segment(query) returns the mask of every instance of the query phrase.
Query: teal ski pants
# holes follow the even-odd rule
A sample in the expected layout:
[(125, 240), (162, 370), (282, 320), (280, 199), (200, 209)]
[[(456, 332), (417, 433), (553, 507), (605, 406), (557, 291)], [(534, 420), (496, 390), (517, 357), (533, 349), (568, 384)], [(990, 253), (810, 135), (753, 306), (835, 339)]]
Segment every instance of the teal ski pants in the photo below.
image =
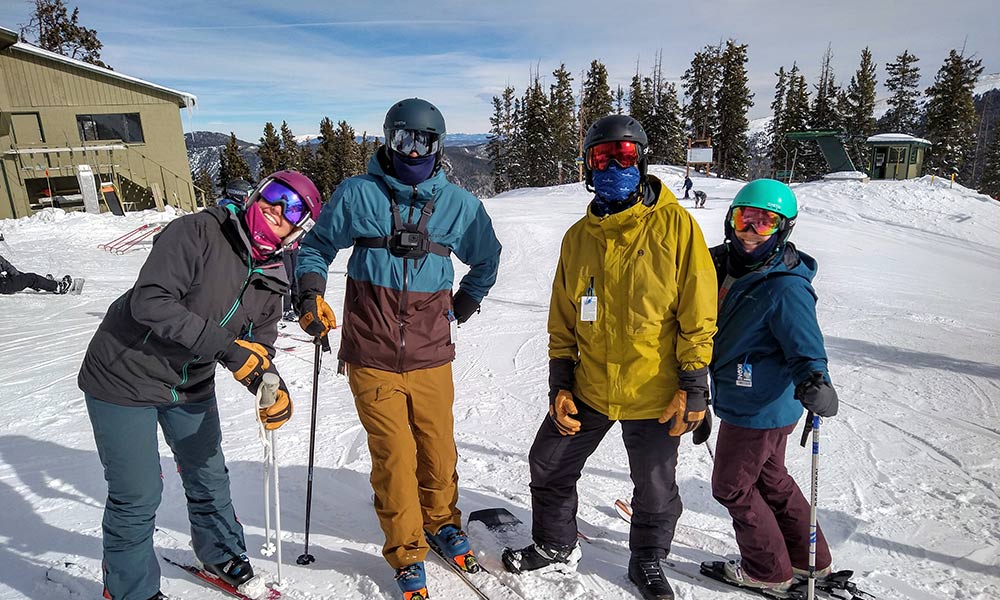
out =
[(108, 495), (103, 519), (104, 581), (107, 592), (113, 600), (147, 600), (159, 591), (160, 567), (153, 549), (154, 520), (163, 488), (157, 437), (158, 424), (173, 453), (186, 495), (193, 551), (203, 563), (216, 564), (245, 553), (244, 534), (231, 502), (229, 478), (222, 451), (218, 408), (215, 398), (203, 402), (142, 407), (117, 405), (86, 395), (85, 399), (108, 488)]

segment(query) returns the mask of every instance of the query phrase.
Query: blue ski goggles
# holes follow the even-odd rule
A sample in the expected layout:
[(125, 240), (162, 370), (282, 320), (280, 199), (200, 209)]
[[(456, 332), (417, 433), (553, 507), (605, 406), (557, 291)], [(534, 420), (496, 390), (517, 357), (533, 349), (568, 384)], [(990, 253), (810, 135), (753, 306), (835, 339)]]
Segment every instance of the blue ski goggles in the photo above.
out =
[(386, 143), (391, 149), (408, 157), (411, 152), (416, 152), (417, 156), (426, 156), (437, 153), (441, 147), (441, 135), (424, 131), (404, 129), (391, 130)]
[(293, 190), (278, 180), (270, 180), (265, 183), (255, 192), (253, 200), (261, 199), (269, 204), (282, 206), (284, 216), (293, 226), (300, 226), (307, 217), (311, 217), (310, 211), (304, 200)]

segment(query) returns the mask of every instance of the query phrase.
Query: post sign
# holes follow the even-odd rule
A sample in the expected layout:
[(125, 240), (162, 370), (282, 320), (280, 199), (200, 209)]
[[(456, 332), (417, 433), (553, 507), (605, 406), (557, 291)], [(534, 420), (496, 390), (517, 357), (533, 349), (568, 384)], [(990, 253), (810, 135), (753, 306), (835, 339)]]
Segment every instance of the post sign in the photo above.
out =
[(713, 163), (713, 148), (689, 148), (687, 151), (687, 162), (695, 164), (706, 163)]

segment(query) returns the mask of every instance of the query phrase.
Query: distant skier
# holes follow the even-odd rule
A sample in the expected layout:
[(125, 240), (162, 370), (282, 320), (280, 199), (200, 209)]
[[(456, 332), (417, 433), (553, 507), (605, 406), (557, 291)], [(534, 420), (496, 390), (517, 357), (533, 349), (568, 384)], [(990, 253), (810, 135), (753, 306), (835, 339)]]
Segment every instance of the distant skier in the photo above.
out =
[(684, 181), (683, 186), (684, 194), (683, 199), (689, 199), (689, 193), (693, 186), (693, 182), (690, 177), (686, 175)]
[(708, 368), (716, 326), (716, 292), (710, 255), (698, 224), (660, 180), (647, 173), (647, 137), (640, 123), (629, 116), (613, 115), (596, 121), (583, 140), (587, 189), (596, 193), (584, 217), (569, 229), (563, 239), (549, 306), (549, 408), (530, 450), (533, 544), (519, 550), (505, 549), (502, 560), (509, 571), (575, 570), (582, 553), (577, 542), (577, 484), (587, 459), (616, 422), (620, 422), (634, 486), (628, 576), (646, 600), (675, 598), (659, 562), (668, 555), (682, 506), (675, 475), (681, 436), (698, 428), (696, 444), (707, 439)]
[[(304, 238), (298, 257), (299, 311), (302, 328), (315, 337), (336, 325), (333, 312), (325, 300), (329, 265), (339, 250), (355, 247), (348, 263), (344, 322), (339, 357), (344, 363), (371, 454), (375, 509), (385, 536), (383, 555), (396, 572), (396, 579), (405, 599), (427, 598), (424, 562), (429, 547), (425, 535), (460, 567), (470, 572), (478, 569), (458, 511), (457, 458), (453, 427), (454, 386), (452, 373), (457, 327), (478, 311), (483, 298), (495, 283), (501, 248), (483, 204), (469, 192), (449, 182), (442, 168), (445, 122), (437, 108), (425, 100), (415, 98), (399, 101), (388, 110), (384, 123), (385, 143), (369, 162), (367, 174), (343, 180), (324, 209), (316, 227)], [(452, 297), (453, 278), (452, 255), (471, 267)]]
[(701, 190), (695, 190), (694, 193), (695, 200), (694, 205), (695, 208), (704, 208), (707, 198), (707, 193)]
[(21, 272), (11, 263), (0, 255), (0, 294), (8, 295), (17, 293), (29, 288), (38, 291), (43, 291), (58, 294), (65, 294), (73, 288), (74, 279), (67, 275), (56, 281), (52, 276), (42, 276), (32, 272)]
[[(730, 511), (742, 559), (725, 563), (725, 577), (738, 585), (787, 591), (795, 575), (805, 575), (808, 564), (810, 520), (810, 505), (785, 467), (786, 438), (796, 427), (804, 406), (819, 416), (835, 416), (839, 401), (830, 381), (823, 339), (815, 314), (816, 295), (811, 283), (817, 268), (817, 262), (788, 241), (797, 217), (797, 202), (792, 189), (776, 180), (762, 179), (747, 183), (734, 198), (725, 222), (725, 243), (711, 249), (719, 283), (719, 327), (711, 366), (715, 411), (720, 421), (712, 481), (713, 496)], [(816, 566), (820, 578), (830, 572), (831, 554), (822, 531), (818, 532)]]
[[(208, 571), (252, 596), (263, 589), (246, 556), (244, 535), (231, 500), (229, 478), (221, 447), (220, 413), (215, 392), (216, 363), (224, 364), (253, 395), (266, 372), (277, 373), (273, 360), (281, 302), (287, 283), (280, 253), (310, 228), (319, 214), (320, 200), (316, 187), (305, 175), (292, 171), (282, 171), (266, 177), (254, 191), (244, 209), (215, 207), (176, 219), (158, 235), (133, 287), (112, 303), (89, 346), (77, 381), (82, 388), (109, 490), (103, 524), (105, 597), (112, 600), (158, 598), (160, 568), (153, 547), (154, 518), (162, 490), (157, 434), (157, 423), (174, 456), (187, 498), (194, 553)], [(292, 416), (292, 403), (283, 381), (275, 404), (258, 414), (265, 428), (278, 429)]]

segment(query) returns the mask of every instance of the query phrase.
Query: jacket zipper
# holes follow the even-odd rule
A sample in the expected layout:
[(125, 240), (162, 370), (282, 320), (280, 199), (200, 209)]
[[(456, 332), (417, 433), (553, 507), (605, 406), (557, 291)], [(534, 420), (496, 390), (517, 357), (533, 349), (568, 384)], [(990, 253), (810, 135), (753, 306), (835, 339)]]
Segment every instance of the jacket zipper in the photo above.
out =
[[(408, 259), (403, 258), (403, 279), (399, 305), (397, 316), (400, 338), (400, 348), (397, 360), (397, 371), (402, 372), (405, 359), (406, 344), (405, 333), (405, 326), (403, 320), (408, 303)], [(407, 223), (412, 222), (414, 208), (414, 204), (417, 198), (417, 189), (414, 185), (407, 219)]]

